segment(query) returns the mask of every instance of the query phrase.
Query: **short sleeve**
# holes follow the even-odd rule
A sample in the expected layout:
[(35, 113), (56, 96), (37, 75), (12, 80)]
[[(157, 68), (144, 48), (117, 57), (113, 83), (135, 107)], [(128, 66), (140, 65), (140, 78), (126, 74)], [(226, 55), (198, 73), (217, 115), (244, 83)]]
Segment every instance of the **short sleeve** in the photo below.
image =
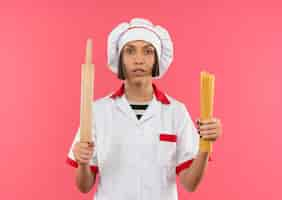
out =
[[(177, 148), (176, 152), (177, 154), (177, 158), (176, 173), (178, 176), (180, 172), (185, 169), (189, 168), (193, 161), (197, 156), (199, 152), (200, 136), (198, 132), (186, 107), (182, 102), (181, 104), (179, 112), (178, 114), (177, 112), (177, 117), (179, 121), (181, 121), (178, 131)], [(211, 161), (211, 159), (209, 156), (209, 161)]]
[(180, 125), (178, 129), (177, 150), (176, 149), (177, 154), (176, 159), (177, 157), (177, 163), (176, 170), (177, 176), (183, 170), (189, 167), (192, 163), (193, 159), (197, 156), (199, 149), (199, 140), (200, 138), (196, 128), (195, 127), (189, 113), (188, 112), (184, 104), (181, 103), (180, 109), (178, 115), (177, 113), (177, 118), (181, 121)]
[[(78, 167), (78, 163), (76, 162), (74, 157), (73, 150), (75, 143), (79, 141), (80, 139), (80, 128), (78, 128), (76, 132), (75, 136), (72, 143), (67, 156), (66, 163), (73, 167), (77, 168)], [(95, 173), (98, 173), (98, 166), (97, 151), (94, 150), (93, 156), (90, 162), (90, 166), (91, 170)], [(96, 147), (96, 142), (95, 144), (96, 138), (94, 133), (93, 140)]]

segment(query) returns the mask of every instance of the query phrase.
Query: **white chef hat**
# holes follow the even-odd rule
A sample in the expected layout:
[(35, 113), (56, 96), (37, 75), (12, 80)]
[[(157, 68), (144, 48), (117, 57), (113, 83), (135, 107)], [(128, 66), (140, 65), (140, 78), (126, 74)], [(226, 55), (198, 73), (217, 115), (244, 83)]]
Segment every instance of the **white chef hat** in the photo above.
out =
[(153, 78), (158, 78), (162, 77), (167, 70), (173, 59), (173, 45), (169, 34), (166, 29), (158, 25), (154, 25), (148, 20), (140, 18), (134, 18), (128, 23), (124, 22), (115, 27), (109, 35), (108, 38), (107, 54), (108, 58), (108, 66), (112, 72), (117, 73), (118, 71), (118, 66), (120, 53), (123, 47), (127, 42), (137, 40), (143, 40), (152, 44), (155, 48), (157, 52), (159, 64), (159, 68), (160, 74), (159, 76)]

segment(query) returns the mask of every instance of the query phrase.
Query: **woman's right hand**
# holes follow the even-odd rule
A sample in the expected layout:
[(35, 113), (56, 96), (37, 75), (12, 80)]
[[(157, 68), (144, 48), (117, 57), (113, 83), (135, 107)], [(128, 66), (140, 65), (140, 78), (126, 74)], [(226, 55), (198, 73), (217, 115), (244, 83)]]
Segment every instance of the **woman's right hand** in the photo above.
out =
[(90, 161), (92, 158), (94, 152), (95, 146), (93, 142), (76, 142), (74, 146), (73, 151), (75, 159), (78, 163), (80, 165), (89, 165)]

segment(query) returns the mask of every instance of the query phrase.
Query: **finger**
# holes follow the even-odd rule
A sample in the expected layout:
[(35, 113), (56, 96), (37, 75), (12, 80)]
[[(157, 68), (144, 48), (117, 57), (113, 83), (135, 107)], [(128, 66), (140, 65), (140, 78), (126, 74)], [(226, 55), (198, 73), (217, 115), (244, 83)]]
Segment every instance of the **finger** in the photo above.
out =
[(87, 152), (89, 151), (83, 152), (85, 151), (77, 150), (79, 151), (74, 151), (74, 154), (75, 160), (80, 161), (78, 160), (86, 158), (91, 157), (91, 154)]
[(217, 124), (212, 124), (208, 125), (202, 125), (198, 127), (199, 130), (203, 130), (216, 129), (218, 127)]
[(81, 148), (85, 148), (89, 147), (89, 146), (88, 142), (80, 142), (79, 147)]
[(206, 136), (202, 136), (202, 139), (206, 140), (210, 140), (215, 141), (217, 139), (217, 135), (204, 135)]
[(199, 120), (199, 123), (197, 123), (201, 125), (204, 124), (210, 124), (218, 122), (217, 121), (217, 119), (215, 118), (211, 118), (213, 119), (203, 120)]
[(199, 134), (203, 136), (206, 135), (218, 134), (217, 133), (215, 130), (208, 130), (206, 131), (200, 131)]
[(80, 157), (80, 159), (87, 160), (89, 160), (93, 157), (90, 155), (81, 154)]
[(79, 156), (85, 158), (92, 158), (93, 154), (92, 152), (83, 152), (85, 153), (80, 153)]
[(86, 148), (90, 151), (93, 152), (95, 149), (95, 144), (93, 146)]
[(86, 155), (90, 155), (94, 152), (93, 151), (86, 149), (81, 149), (79, 152), (79, 154)]
[(92, 146), (87, 145), (89, 144), (84, 144), (82, 145), (81, 145), (79, 149), (88, 150), (89, 151), (93, 151), (95, 146), (94, 144), (92, 145), (91, 143)]
[(94, 142), (89, 142), (88, 145), (89, 148), (93, 148), (94, 146)]

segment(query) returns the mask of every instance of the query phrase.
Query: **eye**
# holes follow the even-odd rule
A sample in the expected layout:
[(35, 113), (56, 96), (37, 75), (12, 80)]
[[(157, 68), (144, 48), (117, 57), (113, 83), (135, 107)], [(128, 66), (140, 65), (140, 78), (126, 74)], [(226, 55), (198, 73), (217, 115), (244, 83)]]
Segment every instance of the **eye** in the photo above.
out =
[(130, 48), (126, 48), (125, 51), (127, 54), (133, 54), (134, 53), (134, 49)]
[(154, 54), (154, 53), (153, 49), (146, 49), (145, 52), (146, 55), (150, 55)]

